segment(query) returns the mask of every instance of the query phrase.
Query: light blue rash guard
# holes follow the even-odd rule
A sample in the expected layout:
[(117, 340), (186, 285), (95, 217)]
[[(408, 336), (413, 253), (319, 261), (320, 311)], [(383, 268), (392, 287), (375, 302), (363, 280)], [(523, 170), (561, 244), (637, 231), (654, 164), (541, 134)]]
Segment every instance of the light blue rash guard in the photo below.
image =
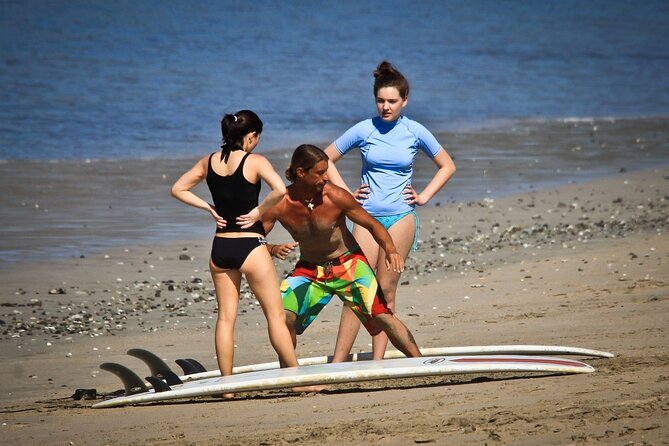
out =
[(414, 207), (406, 202), (402, 192), (411, 182), (414, 160), (419, 149), (424, 151), (430, 158), (434, 158), (441, 148), (435, 137), (423, 126), (417, 122), (402, 116), (395, 122), (385, 122), (379, 117), (362, 121), (352, 127), (335, 141), (336, 148), (343, 155), (354, 147), (359, 147), (362, 159), (361, 184), (369, 185), (369, 195), (362, 207), (374, 216), (394, 215), (411, 211)]

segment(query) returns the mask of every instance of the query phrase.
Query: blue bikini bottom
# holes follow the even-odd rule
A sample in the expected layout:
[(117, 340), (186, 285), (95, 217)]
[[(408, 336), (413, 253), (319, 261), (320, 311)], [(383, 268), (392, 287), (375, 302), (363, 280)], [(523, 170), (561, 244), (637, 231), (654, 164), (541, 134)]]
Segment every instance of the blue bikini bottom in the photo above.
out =
[(414, 238), (411, 250), (415, 252), (418, 248), (419, 244), (420, 224), (419, 218), (415, 210), (411, 210), (403, 213), (391, 215), (383, 216), (374, 216), (374, 218), (382, 224), (385, 228), (387, 230), (395, 223), (406, 216), (410, 214), (414, 214), (415, 223)]

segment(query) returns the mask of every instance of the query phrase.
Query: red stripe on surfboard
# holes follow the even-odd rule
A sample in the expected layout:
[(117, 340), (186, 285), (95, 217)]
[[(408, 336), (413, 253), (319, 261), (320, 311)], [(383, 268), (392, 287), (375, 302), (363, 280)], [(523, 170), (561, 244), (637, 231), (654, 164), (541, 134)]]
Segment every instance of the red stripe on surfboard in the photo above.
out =
[(463, 358), (449, 359), (453, 362), (484, 363), (482, 362), (497, 363), (501, 362), (512, 363), (523, 363), (546, 364), (551, 364), (578, 367), (588, 367), (588, 365), (584, 363), (566, 360), (556, 359), (546, 359), (524, 358), (511, 358), (503, 357), (485, 358), (477, 357), (475, 358)]

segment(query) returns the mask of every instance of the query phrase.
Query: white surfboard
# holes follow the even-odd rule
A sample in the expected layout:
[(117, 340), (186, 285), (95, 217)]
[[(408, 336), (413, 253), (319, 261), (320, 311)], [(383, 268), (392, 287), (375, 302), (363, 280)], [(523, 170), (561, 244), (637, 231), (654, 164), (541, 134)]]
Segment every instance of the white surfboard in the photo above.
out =
[[(611, 358), (615, 355), (608, 352), (576, 347), (536, 345), (491, 345), (489, 346), (471, 346), (424, 348), (419, 349), (423, 356), (485, 355), (570, 355), (592, 357)], [(233, 367), (233, 374), (245, 373), (280, 368), (279, 361)], [(216, 370), (180, 376), (179, 378), (184, 382), (216, 377), (220, 376), (220, 370)], [(314, 365), (331, 363), (333, 359), (332, 355), (297, 359), (300, 365)], [(372, 360), (372, 352), (364, 352), (349, 355), (348, 360), (354, 362)], [(384, 359), (404, 358), (405, 356), (401, 351), (391, 350), (385, 353)]]
[(171, 390), (158, 392), (152, 390), (143, 393), (113, 398), (94, 404), (92, 408), (105, 408), (125, 405), (219, 394), (233, 392), (252, 391), (315, 385), (397, 378), (446, 375), (451, 374), (517, 372), (584, 373), (594, 372), (594, 368), (580, 361), (551, 357), (504, 355), (505, 356), (486, 355), (484, 356), (443, 356), (391, 359), (379, 361), (371, 361), (332, 363), (280, 369), (272, 369), (214, 378), (203, 379), (173, 386)]

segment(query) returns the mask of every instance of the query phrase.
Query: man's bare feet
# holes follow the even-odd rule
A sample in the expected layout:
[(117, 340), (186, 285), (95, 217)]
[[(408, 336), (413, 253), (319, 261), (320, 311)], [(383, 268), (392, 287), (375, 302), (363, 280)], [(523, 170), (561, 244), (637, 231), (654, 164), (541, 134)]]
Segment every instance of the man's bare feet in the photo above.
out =
[(309, 393), (315, 393), (320, 392), (326, 390), (331, 390), (333, 386), (325, 385), (314, 385), (312, 386), (302, 386), (294, 387), (293, 386), (292, 391), (300, 393), (306, 392)]

